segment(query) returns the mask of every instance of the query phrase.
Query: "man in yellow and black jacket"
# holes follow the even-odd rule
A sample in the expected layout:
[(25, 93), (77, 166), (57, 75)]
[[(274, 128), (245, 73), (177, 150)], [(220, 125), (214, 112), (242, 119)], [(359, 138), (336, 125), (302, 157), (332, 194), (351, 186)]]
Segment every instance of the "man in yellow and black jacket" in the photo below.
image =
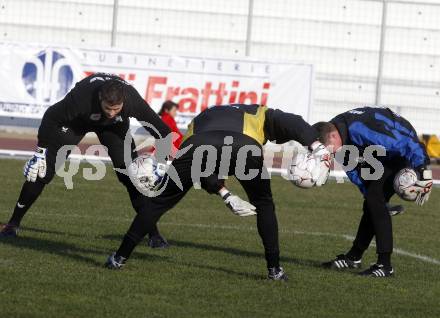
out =
[[(262, 147), (267, 141), (282, 143), (294, 140), (309, 148), (318, 156), (328, 158), (329, 153), (318, 140), (318, 132), (299, 116), (263, 106), (255, 105), (232, 104), (212, 107), (206, 110), (193, 119), (178, 153), (168, 172), (169, 179), (160, 195), (152, 198), (144, 211), (136, 216), (117, 252), (112, 254), (105, 265), (110, 268), (121, 268), (136, 246), (156, 223), (162, 215), (180, 201), (191, 187), (198, 182), (206, 191), (216, 194), (223, 185), (223, 180), (229, 175), (234, 175), (246, 191), (250, 201), (256, 207), (258, 232), (262, 239), (269, 273), (267, 278), (275, 280), (286, 280), (287, 276), (279, 263), (278, 227), (268, 174), (263, 164), (263, 154)], [(175, 170), (179, 179), (172, 178), (170, 171)]]

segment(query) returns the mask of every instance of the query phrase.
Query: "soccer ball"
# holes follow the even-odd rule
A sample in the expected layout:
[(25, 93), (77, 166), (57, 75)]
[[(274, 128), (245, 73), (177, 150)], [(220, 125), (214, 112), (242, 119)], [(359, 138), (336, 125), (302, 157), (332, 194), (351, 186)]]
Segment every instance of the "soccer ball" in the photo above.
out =
[(416, 201), (417, 193), (413, 187), (415, 183), (418, 179), (416, 172), (412, 169), (408, 168), (404, 168), (397, 173), (394, 179), (394, 189), (397, 195), (404, 200), (409, 201)]
[(137, 179), (142, 182), (148, 182), (150, 177), (154, 174), (154, 172), (156, 165), (156, 161), (154, 157), (147, 155), (141, 155), (133, 160), (129, 167), (129, 172), (132, 177)]
[(165, 175), (166, 171), (163, 164), (158, 163), (154, 156), (148, 155), (141, 155), (132, 161), (128, 168), (128, 173), (133, 183), (140, 192), (147, 195), (151, 195), (151, 191), (155, 191), (162, 181)]
[(312, 171), (316, 168), (317, 162), (315, 157), (310, 153), (299, 153), (293, 159), (289, 169), (289, 174), (290, 180), (294, 185), (298, 187), (307, 189), (313, 187), (317, 181), (312, 178)]

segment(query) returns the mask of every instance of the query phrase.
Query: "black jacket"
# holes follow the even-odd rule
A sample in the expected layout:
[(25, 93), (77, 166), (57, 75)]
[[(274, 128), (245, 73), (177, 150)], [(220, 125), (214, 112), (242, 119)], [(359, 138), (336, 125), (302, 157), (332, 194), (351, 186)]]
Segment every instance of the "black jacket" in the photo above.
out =
[[(38, 134), (38, 142), (39, 146), (44, 147), (48, 145), (54, 130), (62, 126), (67, 126), (85, 133), (97, 129), (101, 129), (119, 123), (128, 123), (129, 117), (151, 124), (157, 131), (150, 128), (145, 128), (156, 138), (166, 137), (170, 132), (169, 128), (152, 109), (139, 94), (134, 87), (127, 83), (117, 76), (103, 73), (97, 73), (79, 81), (71, 91), (67, 94), (63, 100), (48, 108), (43, 117)], [(117, 80), (121, 81), (126, 85), (125, 94), (125, 101), (121, 113), (113, 119), (107, 119), (101, 109), (98, 93), (106, 80)]]
[(261, 145), (269, 141), (279, 144), (294, 140), (306, 146), (309, 146), (318, 139), (317, 131), (306, 122), (305, 122), (301, 116), (289, 113), (259, 105), (232, 104), (228, 105), (213, 106), (207, 109), (194, 118), (190, 124), (184, 140), (195, 134), (199, 134), (204, 132), (217, 130), (222, 131), (228, 131), (241, 133), (252, 138)]
[[(408, 166), (418, 169), (429, 164), (429, 157), (426, 152), (425, 146), (419, 141), (416, 131), (408, 121), (388, 108), (376, 107), (361, 107), (345, 112), (335, 117), (331, 121), (336, 127), (342, 139), (343, 145), (353, 145), (357, 147), (361, 156), (365, 148), (372, 145), (378, 145), (383, 147), (386, 151), (386, 156), (379, 159), (382, 161), (400, 159), (407, 162)], [(351, 181), (356, 184), (363, 193), (365, 193), (365, 186), (360, 174), (361, 163), (355, 169), (346, 172)]]

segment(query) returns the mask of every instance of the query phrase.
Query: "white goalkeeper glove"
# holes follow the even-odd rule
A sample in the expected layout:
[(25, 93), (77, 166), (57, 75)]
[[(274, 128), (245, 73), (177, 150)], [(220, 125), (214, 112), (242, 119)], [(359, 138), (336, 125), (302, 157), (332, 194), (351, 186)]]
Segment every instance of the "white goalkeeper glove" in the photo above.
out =
[(331, 154), (323, 144), (316, 140), (311, 146), (312, 151), (312, 155), (314, 156), (317, 161), (316, 167), (311, 172), (313, 180), (317, 180), (316, 181), (315, 185), (319, 187), (325, 184), (327, 180), (329, 175), (332, 158)]
[(243, 217), (248, 216), (256, 215), (256, 207), (236, 195), (233, 195), (229, 193), (229, 195), (224, 196), (224, 201), (225, 203), (232, 212), (235, 215)]
[(47, 149), (38, 146), (32, 158), (28, 160), (24, 166), (23, 171), (25, 177), (27, 181), (32, 182), (36, 182), (37, 176), (43, 179), (46, 175), (47, 166), (46, 163), (46, 157)]
[(429, 200), (430, 192), (431, 194), (433, 184), (432, 175), (432, 170), (423, 170), (421, 173), (420, 180), (416, 181), (414, 185), (413, 184), (414, 189), (417, 194), (416, 200), (415, 201), (417, 205), (421, 206), (426, 202)]

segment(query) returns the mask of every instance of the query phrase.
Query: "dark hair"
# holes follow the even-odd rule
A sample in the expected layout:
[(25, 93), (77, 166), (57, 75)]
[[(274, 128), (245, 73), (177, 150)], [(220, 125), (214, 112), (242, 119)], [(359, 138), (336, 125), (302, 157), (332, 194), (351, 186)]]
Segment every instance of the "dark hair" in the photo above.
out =
[(104, 101), (110, 105), (114, 105), (123, 103), (125, 98), (125, 85), (122, 81), (118, 80), (108, 80), (106, 81), (105, 81), (100, 90), (100, 96), (102, 101)]
[(337, 130), (336, 126), (332, 123), (328, 122), (318, 122), (311, 126), (314, 128), (318, 131), (319, 137), (319, 141), (325, 145), (328, 140), (329, 134), (332, 132)]
[(174, 108), (174, 107), (178, 109), (179, 105), (176, 103), (170, 100), (163, 102), (161, 109), (158, 113), (160, 115), (162, 115), (165, 111), (169, 111), (168, 112)]

